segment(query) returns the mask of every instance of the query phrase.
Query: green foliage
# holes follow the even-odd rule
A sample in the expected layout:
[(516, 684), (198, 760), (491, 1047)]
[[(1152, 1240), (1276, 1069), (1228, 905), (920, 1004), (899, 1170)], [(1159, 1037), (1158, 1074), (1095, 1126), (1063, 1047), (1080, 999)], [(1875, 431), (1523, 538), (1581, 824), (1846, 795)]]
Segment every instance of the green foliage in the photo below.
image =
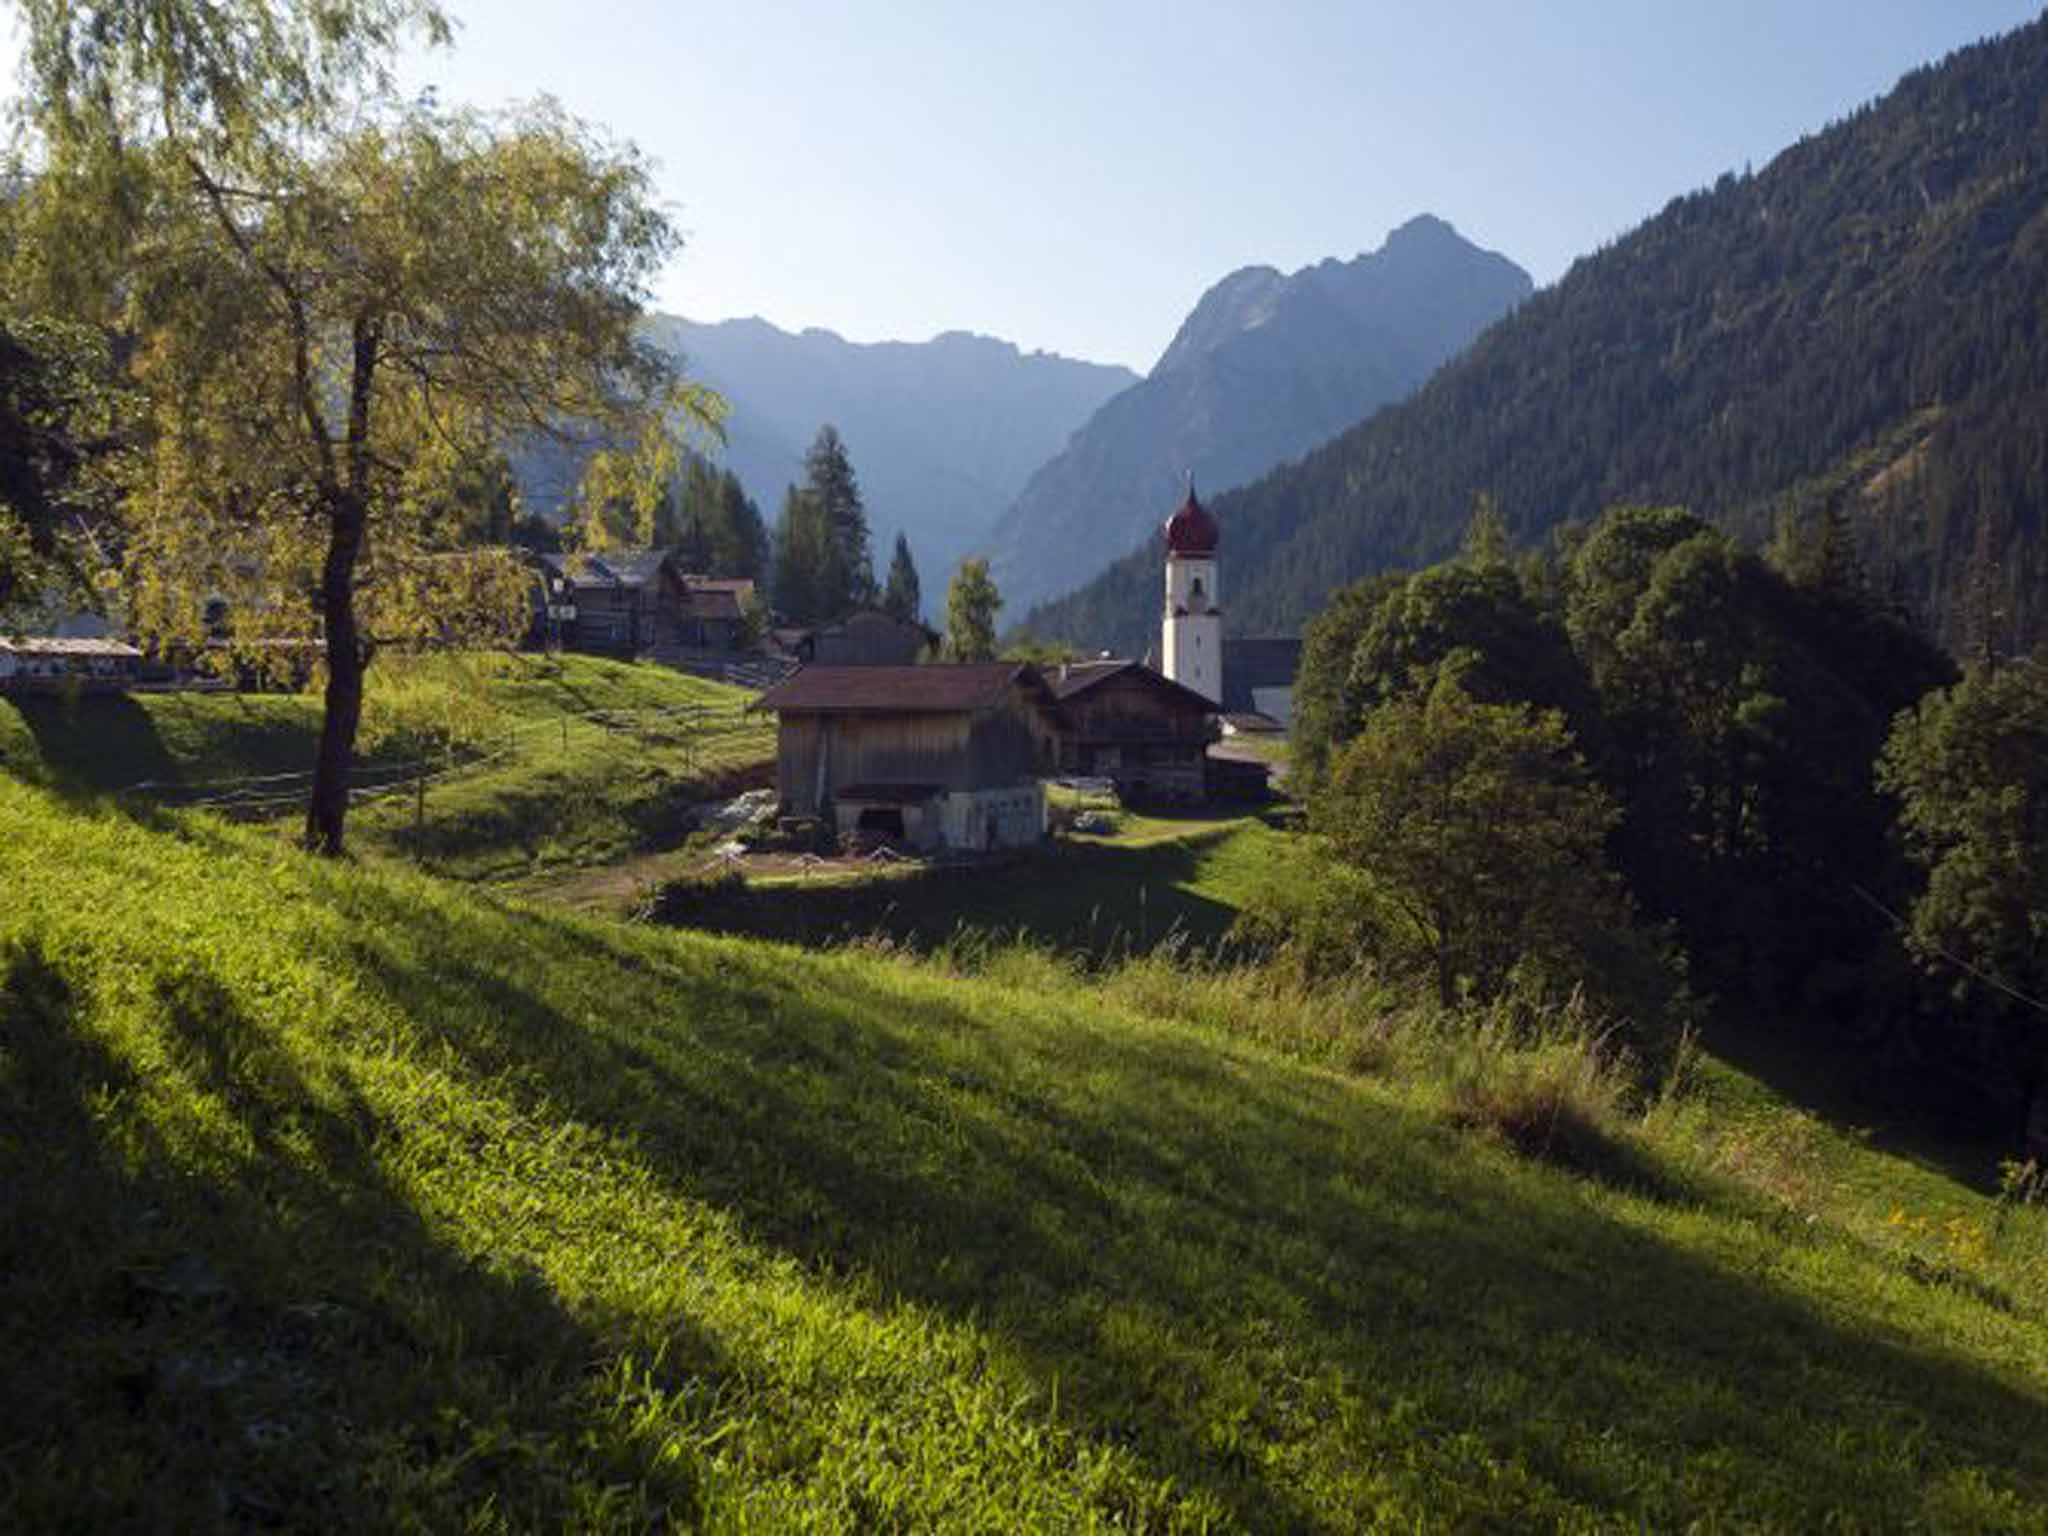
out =
[(1926, 882), (1910, 913), (1906, 939), (1918, 960), (1945, 984), (1958, 1006), (1945, 1012), (1952, 1029), (1977, 1031), (1980, 1047), (2006, 1060), (2006, 1071), (2028, 1097), (2048, 1082), (2048, 665), (2033, 659), (1995, 670), (1974, 667), (1953, 687), (1933, 693), (1897, 718), (1879, 763), (1880, 782), (1899, 802), (1899, 823), (1907, 847)]
[(1369, 895), (1379, 957), (1387, 964), (1427, 973), (1445, 1005), (1467, 988), (1482, 1000), (1497, 995), (1518, 969), (1562, 989), (1603, 979), (1592, 959), (1606, 937), (1628, 927), (1627, 903), (1605, 863), (1604, 844), (1619, 814), (1581, 761), (1561, 714), (1475, 701), (1448, 670), (1425, 693), (1400, 696), (1372, 709), (1357, 736), (1337, 754), (1311, 805), (1311, 824), (1336, 857), (1357, 873)]
[[(1475, 488), (1489, 490), (1524, 545), (1559, 523), (1590, 522), (1615, 503), (1680, 503), (1748, 541), (1762, 542), (1782, 515), (1801, 525), (1839, 516), (1871, 585), (1960, 651), (1977, 628), (1993, 627), (1999, 655), (2024, 654), (2048, 629), (2043, 538), (2048, 506), (2048, 346), (2042, 345), (2039, 296), (2048, 286), (2048, 172), (2038, 105), (2048, 93), (2048, 21), (2040, 20), (1905, 77), (1888, 97), (1797, 143), (1764, 169), (1687, 194), (1520, 305), (1407, 401), (1381, 411), (1317, 450), (1215, 500), (1228, 543), (1232, 621), (1240, 633), (1288, 632), (1324, 606), (1335, 587), (1378, 570), (1429, 563), (1454, 554)], [(1138, 655), (1145, 643), (1160, 561), (1156, 542), (1023, 622), (1046, 637)]]
[(654, 544), (672, 550), (686, 571), (718, 578), (761, 580), (766, 574), (769, 553), (768, 534), (759, 509), (731, 470), (720, 471), (701, 454), (689, 453), (680, 476), (670, 484), (654, 519)]
[(950, 582), (947, 597), (947, 630), (944, 649), (948, 660), (956, 662), (986, 662), (997, 658), (996, 617), (1003, 602), (989, 571), (987, 559), (970, 556), (959, 563)]
[(148, 404), (145, 449), (123, 456), (124, 615), (139, 636), (166, 645), (197, 642), (210, 596), (231, 598), (236, 642), (285, 638), (324, 644), (328, 709), (306, 824), (309, 847), (341, 853), (363, 674), (379, 646), (515, 631), (527, 618), (524, 582), (510, 558), (445, 558), (464, 538), (466, 486), (506, 441), (582, 423), (617, 445), (592, 456), (579, 515), (593, 538), (619, 505), (644, 518), (675, 451), (671, 423), (716, 424), (716, 400), (682, 382), (636, 327), (649, 281), (678, 243), (642, 159), (544, 103), (496, 119), (397, 98), (388, 73), (402, 36), (448, 37), (438, 8), (409, 0), (285, 0), (272, 5), (126, 0), (85, 13), (57, 0), (28, 6), (28, 111), (35, 173), (24, 187), (14, 273), (52, 303), (123, 332), (131, 376)]
[(132, 403), (120, 388), (105, 341), (90, 327), (17, 310), (0, 287), (0, 618), (45, 599), (86, 601), (94, 590), (94, 536), (104, 536), (112, 502), (109, 470), (123, 443)]
[(881, 604), (882, 610), (902, 622), (917, 623), (922, 621), (922, 604), (919, 578), (906, 535), (899, 531), (895, 543)]

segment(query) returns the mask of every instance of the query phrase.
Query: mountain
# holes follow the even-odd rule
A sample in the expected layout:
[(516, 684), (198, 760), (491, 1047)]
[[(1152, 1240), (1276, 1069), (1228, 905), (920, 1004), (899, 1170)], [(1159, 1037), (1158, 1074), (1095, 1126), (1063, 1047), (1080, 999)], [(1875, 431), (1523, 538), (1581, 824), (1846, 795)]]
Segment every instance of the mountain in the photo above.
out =
[(824, 422), (839, 427), (863, 491), (876, 549), (885, 559), (898, 529), (907, 533), (927, 591), (942, 593), (949, 569), (1014, 497), (1029, 475), (1095, 408), (1135, 380), (1131, 370), (1021, 350), (1009, 342), (962, 332), (946, 332), (924, 343), (854, 343), (822, 328), (791, 334), (757, 318), (705, 324), (663, 315), (651, 322), (661, 344), (681, 358), (687, 376), (716, 388), (731, 406), (725, 447), (713, 456), (736, 473), (772, 523), (786, 485), (801, 478), (803, 454)]
[(1345, 262), (1330, 259), (1287, 276), (1266, 266), (1243, 268), (1206, 292), (1147, 378), (1109, 400), (1030, 480), (991, 535), (993, 567), (1010, 612), (1083, 582), (1157, 525), (1175, 502), (1187, 473), (1209, 491), (1240, 484), (1311, 448), (1421, 384), (1434, 369), (1531, 292), (1529, 275), (1503, 257), (1477, 249), (1441, 219), (1422, 215), (1392, 232), (1382, 249)]
[[(1684, 196), (1517, 309), (1411, 399), (1211, 506), (1224, 528), (1223, 595), (1235, 633), (1296, 628), (1339, 584), (1375, 570), (1430, 561), (1453, 549), (1478, 490), (1493, 491), (1520, 541), (1620, 502), (1681, 503), (1756, 541), (1777, 527), (1848, 530), (1871, 588), (1916, 613), (1951, 645), (1971, 636), (2017, 651), (2048, 635), (2048, 573), (2040, 538), (2048, 497), (2048, 72), (2048, 19), (1909, 74), (1889, 95), (1787, 150), (1763, 170)], [(1029, 614), (1027, 627), (1046, 637), (1139, 651), (1155, 635), (1157, 552), (1133, 552), (1082, 590)]]

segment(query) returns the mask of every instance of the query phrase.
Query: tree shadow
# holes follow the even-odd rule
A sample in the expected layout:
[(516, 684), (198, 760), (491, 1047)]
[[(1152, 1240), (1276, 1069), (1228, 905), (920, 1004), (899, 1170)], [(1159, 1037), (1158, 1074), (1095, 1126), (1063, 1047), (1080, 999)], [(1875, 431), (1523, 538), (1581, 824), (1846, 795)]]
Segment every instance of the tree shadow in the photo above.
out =
[(1191, 888), (1200, 872), (1203, 847), (1184, 839), (1137, 846), (1087, 842), (1058, 842), (1010, 861), (936, 863), (904, 873), (882, 871), (868, 879), (786, 879), (748, 882), (680, 880), (657, 895), (653, 918), (668, 925), (817, 946), (882, 936), (901, 947), (924, 953), (955, 941), (963, 932), (1028, 941), (1092, 963), (1107, 962), (1172, 940), (1214, 953), (1224, 950), (1237, 910)]
[[(578, 1525), (584, 1488), (629, 1488), (648, 1519), (690, 1520), (701, 1505), (701, 1470), (689, 1458), (631, 1453), (589, 1432), (592, 1366), (618, 1358), (625, 1325), (572, 1316), (539, 1274), (456, 1248), (435, 1231), (379, 1154), (405, 1130), (381, 1120), (358, 1084), (342, 1074), (309, 1078), (274, 1030), (255, 1026), (203, 964), (169, 962), (148, 981), (147, 1024), (115, 1048), (101, 1006), (34, 942), (0, 945), (0, 1356), (0, 1437), (10, 1468), (0, 1479), (0, 1523), (18, 1529), (456, 1528), (486, 1509), (516, 1528)], [(687, 1318), (664, 1318), (667, 1371), (714, 1369), (717, 1353)]]
[[(673, 1190), (733, 1212), (758, 1240), (798, 1256), (813, 1273), (872, 1275), (884, 1299), (922, 1306), (1010, 1341), (1064, 1425), (1088, 1443), (1126, 1448), (1152, 1475), (1201, 1492), (1247, 1529), (1324, 1529), (1349, 1519), (1283, 1473), (1278, 1447), (1304, 1430), (1285, 1405), (1309, 1392), (1324, 1413), (1359, 1402), (1356, 1457), (1426, 1506), (1462, 1454), (1523, 1470), (1531, 1521), (1559, 1494), (1625, 1519), (1663, 1523), (1706, 1506), (1737, 1520), (1816, 1522), (1839, 1509), (1916, 1509), (1932, 1474), (1970, 1468), (2048, 1496), (2048, 1414), (2041, 1395), (1843, 1320), (1748, 1273), (1670, 1244), (1651, 1229), (1445, 1148), (1452, 1130), (1321, 1075), (1252, 1069), (1203, 1039), (1048, 1015), (1041, 1029), (998, 1031), (929, 988), (885, 988), (855, 965), (733, 946), (671, 951), (549, 915), (509, 910), (505, 921), (531, 927), (530, 961), (500, 972), (465, 964), (460, 937), (397, 911), (376, 915), (374, 897), (355, 942), (368, 973), (486, 1082), (517, 1072), (536, 1101), (629, 1133)], [(549, 958), (574, 953), (617, 970), (621, 993), (600, 1024), (570, 1020), (550, 1002)], [(1471, 1518), (1510, 1518), (1514, 1488), (1492, 1487)], [(1873, 1454), (1904, 1423), (1917, 1438), (1916, 1460)], [(1675, 1471), (1672, 1435), (1706, 1459)], [(1837, 1415), (1841, 1434), (1813, 1434), (1814, 1413)]]

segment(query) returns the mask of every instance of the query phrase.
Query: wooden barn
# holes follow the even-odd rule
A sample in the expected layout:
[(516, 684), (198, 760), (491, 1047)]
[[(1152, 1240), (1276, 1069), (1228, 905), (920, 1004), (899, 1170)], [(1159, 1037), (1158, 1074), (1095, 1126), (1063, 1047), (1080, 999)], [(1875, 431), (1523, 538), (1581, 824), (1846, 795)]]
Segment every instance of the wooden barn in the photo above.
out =
[(839, 622), (802, 632), (794, 641), (793, 652), (808, 665), (911, 665), (938, 646), (940, 636), (921, 624), (900, 620), (877, 609), (860, 609)]
[(753, 591), (752, 581), (712, 579), (686, 572), (666, 551), (643, 549), (572, 554), (536, 555), (543, 591), (537, 594), (536, 641), (568, 650), (629, 658), (649, 654), (668, 661), (704, 655), (729, 655), (742, 648), (746, 630), (744, 608)]
[(1218, 734), (1211, 700), (1134, 660), (1108, 660), (1064, 665), (1048, 670), (1047, 681), (1059, 704), (1062, 728), (1057, 757), (1061, 775), (1112, 780), (1124, 800), (1197, 802), (1210, 796), (1208, 748)]
[(778, 713), (778, 787), (785, 815), (828, 817), (842, 836), (869, 832), (921, 849), (985, 850), (1035, 844), (1046, 832), (1045, 798), (1039, 775), (1051, 771), (1058, 751), (1058, 705), (1040, 673), (1025, 664), (808, 666), (764, 694), (755, 707)]

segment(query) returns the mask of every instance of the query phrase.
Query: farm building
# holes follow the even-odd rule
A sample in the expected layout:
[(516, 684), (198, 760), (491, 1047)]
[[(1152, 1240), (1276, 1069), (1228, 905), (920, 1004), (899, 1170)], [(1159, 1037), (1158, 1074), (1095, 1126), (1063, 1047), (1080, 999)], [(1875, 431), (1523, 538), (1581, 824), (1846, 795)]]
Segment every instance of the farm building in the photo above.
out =
[(574, 554), (535, 555), (543, 590), (536, 594), (535, 640), (573, 651), (628, 657), (650, 654), (668, 660), (731, 655), (746, 645), (746, 606), (753, 596), (753, 582), (742, 579), (715, 579), (685, 572), (667, 551), (645, 549)]
[(78, 686), (93, 691), (118, 691), (137, 681), (143, 658), (140, 649), (113, 638), (36, 636), (0, 638), (0, 691), (49, 691)]
[(1208, 797), (1207, 749), (1218, 733), (1213, 719), (1215, 705), (1201, 694), (1131, 659), (1067, 664), (1050, 670), (1046, 678), (1060, 706), (1061, 732), (1056, 759), (1061, 774), (1112, 780), (1123, 798), (1194, 801)]
[(910, 665), (938, 646), (939, 636), (921, 624), (900, 620), (879, 610), (863, 608), (834, 624), (792, 632), (788, 638), (788, 648), (802, 663), (831, 666), (850, 665)]
[(985, 850), (1037, 843), (1046, 827), (1044, 791), (1038, 776), (1052, 769), (1058, 737), (1058, 705), (1042, 677), (1026, 664), (997, 663), (923, 666), (809, 666), (770, 690), (755, 705), (779, 715), (778, 787), (785, 815), (828, 817), (842, 837), (864, 831), (923, 849)]

